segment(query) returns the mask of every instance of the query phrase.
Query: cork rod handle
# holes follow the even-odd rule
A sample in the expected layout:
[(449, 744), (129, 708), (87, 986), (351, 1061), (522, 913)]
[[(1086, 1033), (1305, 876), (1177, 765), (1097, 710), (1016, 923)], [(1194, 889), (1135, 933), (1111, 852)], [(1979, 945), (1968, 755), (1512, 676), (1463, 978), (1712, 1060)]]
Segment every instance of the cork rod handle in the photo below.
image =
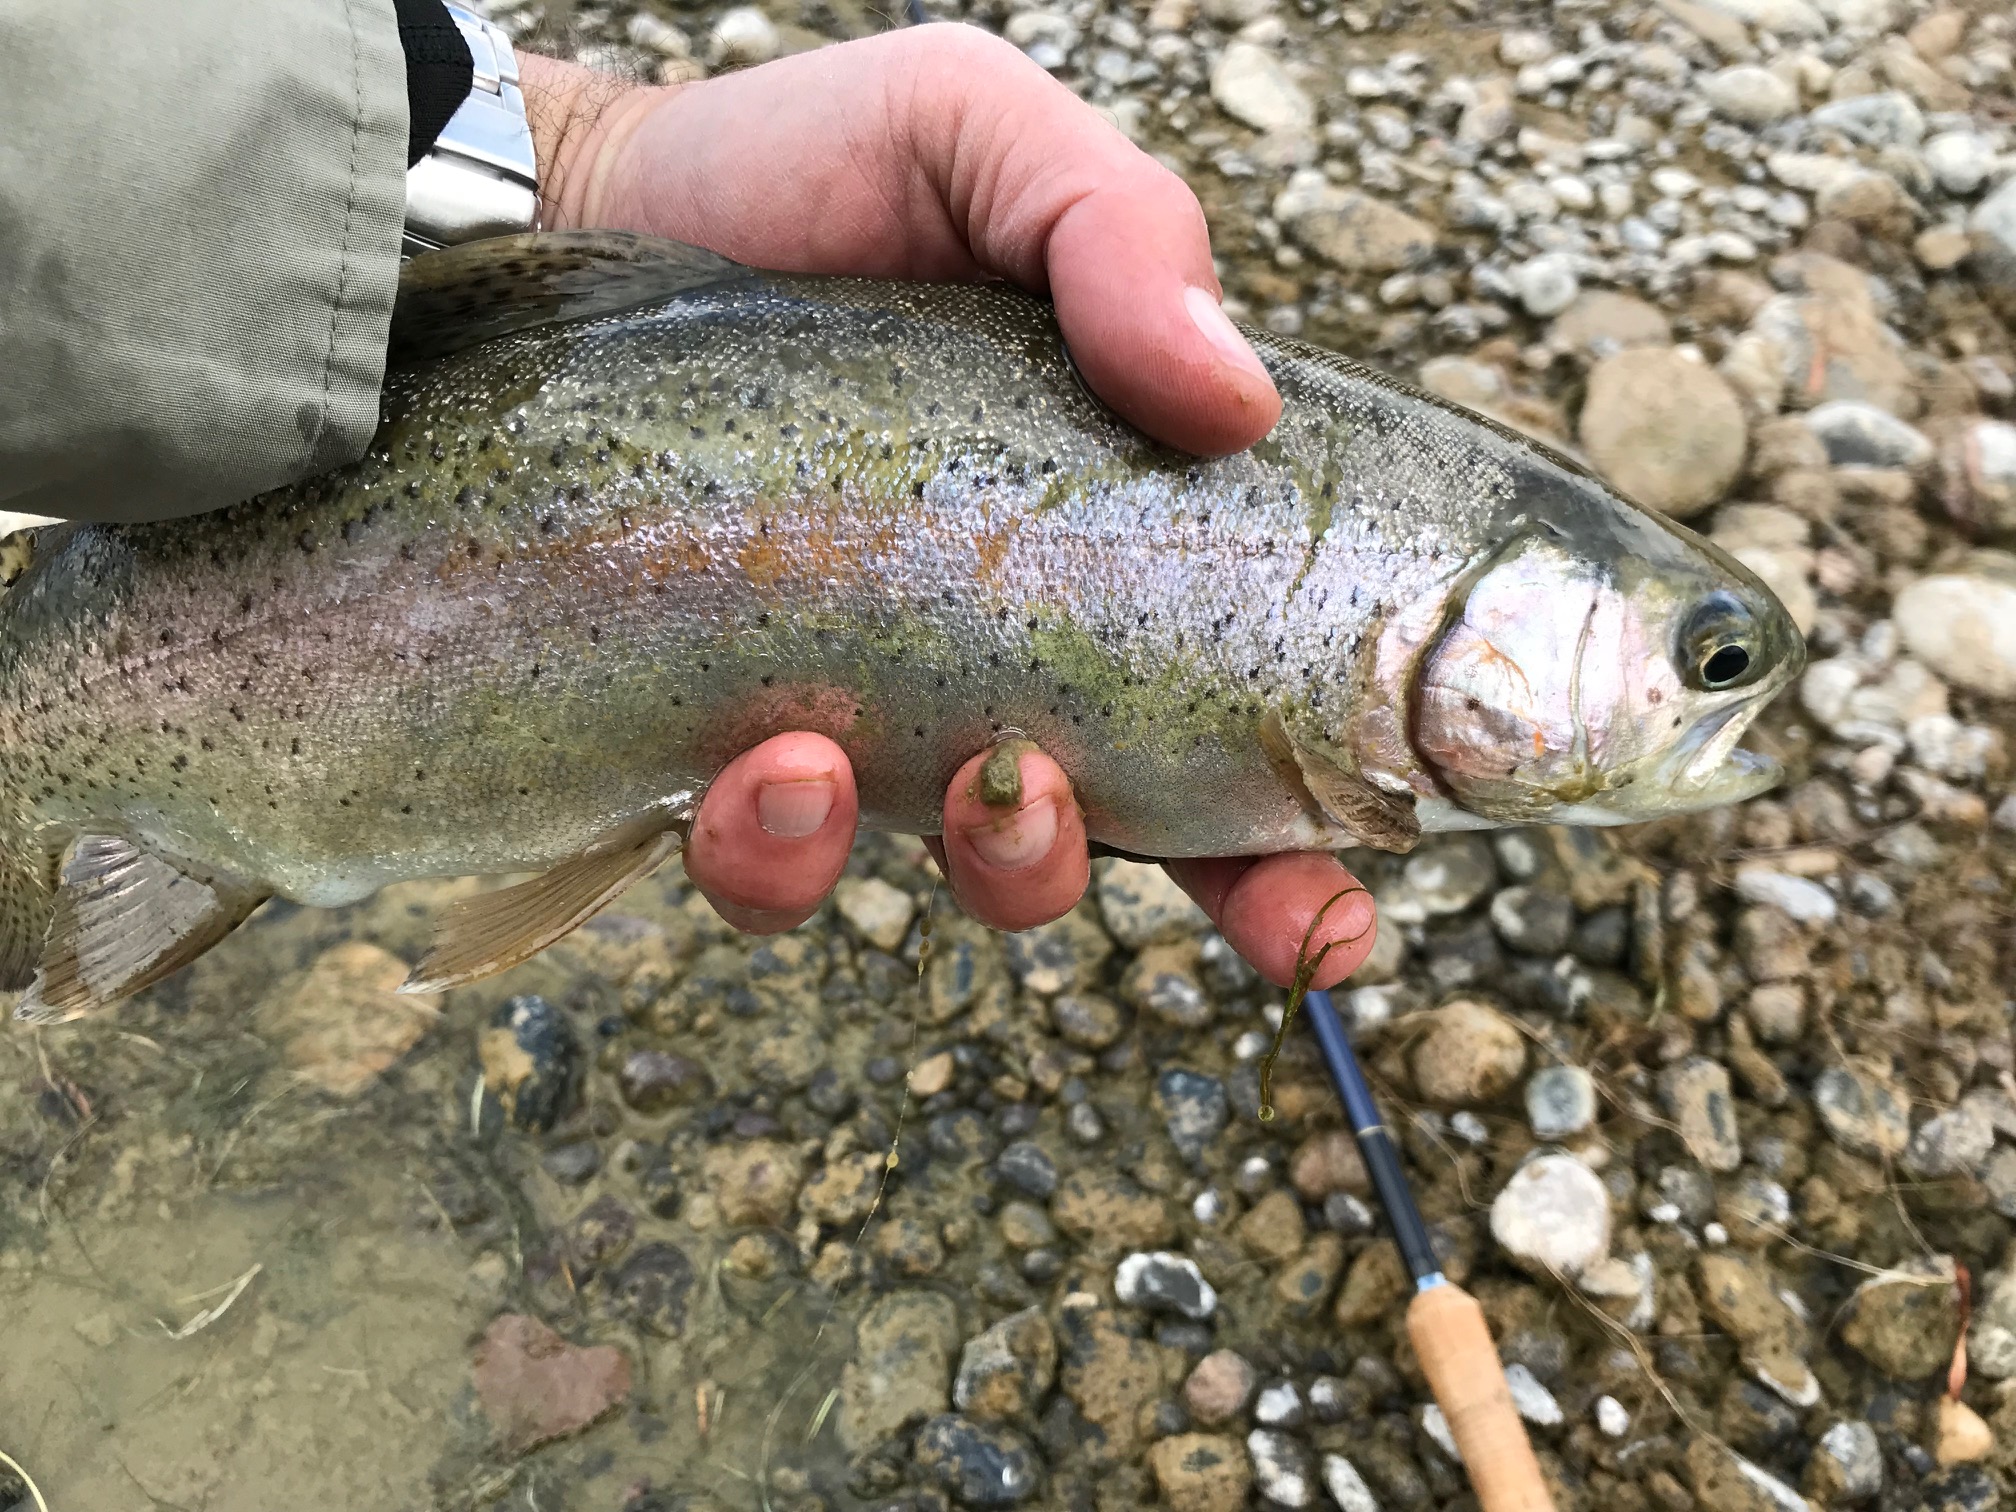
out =
[(1513, 1400), (1480, 1304), (1460, 1288), (1445, 1282), (1418, 1293), (1408, 1307), (1408, 1333), (1436, 1401), (1442, 1409), (1483, 1512), (1554, 1512), (1554, 1505)]

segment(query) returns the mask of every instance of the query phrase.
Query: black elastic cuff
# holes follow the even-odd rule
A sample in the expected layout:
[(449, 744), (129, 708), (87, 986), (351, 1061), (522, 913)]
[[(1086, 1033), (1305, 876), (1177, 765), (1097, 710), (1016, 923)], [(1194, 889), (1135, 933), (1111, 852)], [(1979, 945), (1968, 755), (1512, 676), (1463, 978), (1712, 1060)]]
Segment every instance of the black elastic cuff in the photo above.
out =
[(394, 0), (400, 38), (406, 57), (409, 112), (408, 167), (427, 154), (453, 115), (470, 93), (473, 83), (473, 60), (466, 42), (441, 0)]

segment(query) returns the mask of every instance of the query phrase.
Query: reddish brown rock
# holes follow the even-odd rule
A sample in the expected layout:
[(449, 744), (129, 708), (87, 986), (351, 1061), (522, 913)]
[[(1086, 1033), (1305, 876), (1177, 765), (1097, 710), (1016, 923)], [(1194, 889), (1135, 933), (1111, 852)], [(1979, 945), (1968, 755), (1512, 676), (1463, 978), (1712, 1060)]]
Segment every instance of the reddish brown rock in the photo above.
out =
[(611, 1345), (585, 1347), (571, 1344), (538, 1319), (509, 1313), (494, 1320), (477, 1349), (471, 1369), (478, 1398), (506, 1453), (516, 1454), (583, 1429), (627, 1398), (631, 1387), (631, 1365), (625, 1353)]

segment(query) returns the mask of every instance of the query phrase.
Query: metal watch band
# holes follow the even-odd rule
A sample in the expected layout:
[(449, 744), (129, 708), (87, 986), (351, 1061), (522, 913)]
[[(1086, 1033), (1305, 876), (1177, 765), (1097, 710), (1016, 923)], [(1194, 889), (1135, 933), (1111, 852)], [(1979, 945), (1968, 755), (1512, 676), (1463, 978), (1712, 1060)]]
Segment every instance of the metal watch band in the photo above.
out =
[(451, 3), (446, 7), (468, 46), (474, 63), (473, 88), (426, 155), (408, 170), (404, 254), (408, 256), (438, 247), (537, 228), (539, 209), (536, 160), (514, 52), (507, 36), (495, 23)]

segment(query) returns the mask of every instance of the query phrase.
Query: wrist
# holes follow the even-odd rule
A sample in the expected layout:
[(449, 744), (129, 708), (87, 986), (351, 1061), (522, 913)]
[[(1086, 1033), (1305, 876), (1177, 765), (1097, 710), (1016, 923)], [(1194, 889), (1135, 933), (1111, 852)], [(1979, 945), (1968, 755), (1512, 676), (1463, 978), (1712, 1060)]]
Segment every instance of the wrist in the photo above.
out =
[(654, 86), (630, 83), (576, 64), (527, 53), (519, 56), (521, 80), (539, 173), (543, 228), (557, 230), (611, 226), (613, 209), (627, 197), (621, 171), (624, 148), (654, 108), (684, 86)]

